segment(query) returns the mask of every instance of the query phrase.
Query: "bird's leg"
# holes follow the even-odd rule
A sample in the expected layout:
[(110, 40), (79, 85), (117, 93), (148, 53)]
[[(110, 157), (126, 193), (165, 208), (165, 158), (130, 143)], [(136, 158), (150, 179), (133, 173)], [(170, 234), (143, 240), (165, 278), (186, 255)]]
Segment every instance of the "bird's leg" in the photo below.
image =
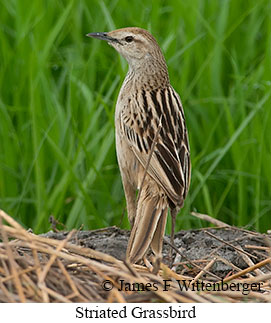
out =
[[(171, 210), (171, 235), (170, 239), (171, 245), (174, 245), (175, 245), (174, 241), (175, 231), (176, 215), (177, 217), (178, 209), (176, 208), (172, 209)], [(171, 246), (170, 249), (170, 254), (169, 252), (170, 258), (170, 267), (172, 267), (173, 263), (173, 247)]]

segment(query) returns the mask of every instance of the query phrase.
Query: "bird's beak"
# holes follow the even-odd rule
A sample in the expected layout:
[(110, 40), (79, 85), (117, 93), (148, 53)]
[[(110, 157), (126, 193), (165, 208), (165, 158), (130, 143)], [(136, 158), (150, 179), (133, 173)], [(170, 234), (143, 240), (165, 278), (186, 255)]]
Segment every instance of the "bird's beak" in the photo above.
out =
[(107, 41), (108, 42), (118, 42), (119, 44), (119, 40), (115, 38), (109, 36), (108, 33), (104, 32), (98, 32), (94, 33), (90, 33), (86, 34), (87, 37), (91, 37)]

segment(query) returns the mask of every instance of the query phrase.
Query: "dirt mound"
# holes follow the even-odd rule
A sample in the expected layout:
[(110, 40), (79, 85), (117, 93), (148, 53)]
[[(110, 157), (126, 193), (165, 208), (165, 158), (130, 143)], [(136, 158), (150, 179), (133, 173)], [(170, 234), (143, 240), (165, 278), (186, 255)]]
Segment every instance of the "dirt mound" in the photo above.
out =
[(173, 302), (271, 302), (271, 273), (270, 240), (269, 236), (232, 227), (218, 228), (210, 228), (198, 230), (181, 231), (176, 234), (173, 258), (173, 268), (168, 267), (172, 262), (169, 258), (170, 247), (166, 236), (164, 246), (164, 256), (161, 264), (153, 259), (153, 266), (148, 263), (140, 265), (131, 265), (124, 261), (129, 232), (113, 227), (91, 231), (51, 232), (38, 236), (24, 229), (8, 215), (0, 210), (0, 282), (0, 302), (152, 302), (156, 301)]

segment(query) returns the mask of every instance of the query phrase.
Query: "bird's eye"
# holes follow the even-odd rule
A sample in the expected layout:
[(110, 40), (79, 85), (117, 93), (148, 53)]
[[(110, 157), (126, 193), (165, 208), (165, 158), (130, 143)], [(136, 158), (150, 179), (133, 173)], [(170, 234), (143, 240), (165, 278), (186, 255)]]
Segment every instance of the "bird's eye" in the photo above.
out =
[(127, 36), (126, 38), (125, 36), (125, 41), (129, 43), (130, 43), (134, 40), (133, 36)]

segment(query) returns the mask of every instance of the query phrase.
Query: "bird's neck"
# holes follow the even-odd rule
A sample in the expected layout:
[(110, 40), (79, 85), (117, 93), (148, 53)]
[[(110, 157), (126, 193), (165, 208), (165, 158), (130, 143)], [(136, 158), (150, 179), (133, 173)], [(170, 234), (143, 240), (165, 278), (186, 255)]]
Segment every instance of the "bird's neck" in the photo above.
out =
[(162, 61), (152, 62), (154, 61), (148, 62), (148, 60), (145, 64), (141, 64), (137, 66), (129, 65), (129, 69), (124, 82), (129, 87), (131, 87), (137, 90), (143, 87), (147, 90), (154, 90), (158, 88), (163, 88), (169, 86), (169, 77), (167, 68), (166, 64)]

